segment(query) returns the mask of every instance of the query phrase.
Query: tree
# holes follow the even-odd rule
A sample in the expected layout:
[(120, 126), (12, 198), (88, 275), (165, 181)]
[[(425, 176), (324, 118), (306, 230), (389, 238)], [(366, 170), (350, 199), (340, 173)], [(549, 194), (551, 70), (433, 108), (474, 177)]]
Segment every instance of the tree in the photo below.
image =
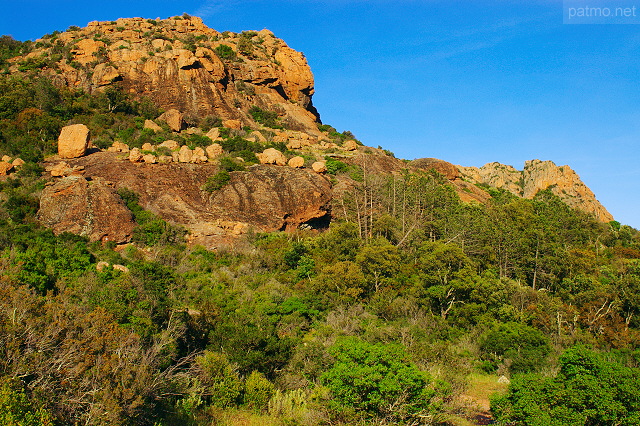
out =
[(371, 344), (354, 337), (348, 337), (337, 340), (330, 350), (335, 359), (333, 366), (320, 378), (322, 383), (330, 389), (335, 399), (334, 407), (337, 411), (352, 410), (364, 413), (369, 416), (380, 416), (384, 418), (402, 421), (428, 412), (433, 406), (437, 393), (432, 380), (427, 373), (420, 371), (408, 358), (403, 348), (399, 345), (387, 344)]
[(514, 322), (510, 322), (505, 324), (499, 324), (483, 336), (479, 346), (486, 356), (493, 356), (495, 360), (510, 360), (510, 370), (513, 372), (530, 372), (535, 370), (542, 366), (550, 350), (548, 339), (543, 333), (532, 327), (522, 324)]
[(493, 399), (491, 406), (500, 424), (514, 424), (526, 426), (574, 426), (578, 425), (591, 426), (634, 426), (640, 424), (640, 388), (638, 384), (640, 377), (640, 369), (636, 368), (626, 367), (616, 362), (606, 361), (604, 356), (580, 346), (567, 349), (560, 359), (560, 372), (554, 377), (543, 377), (539, 375), (526, 375), (514, 378), (506, 395)]

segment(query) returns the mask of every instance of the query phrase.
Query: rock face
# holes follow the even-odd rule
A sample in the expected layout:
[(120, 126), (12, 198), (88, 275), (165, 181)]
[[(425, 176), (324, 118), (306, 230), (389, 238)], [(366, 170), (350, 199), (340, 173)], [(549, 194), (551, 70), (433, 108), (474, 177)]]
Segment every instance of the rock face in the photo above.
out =
[(88, 127), (83, 124), (76, 124), (63, 127), (58, 139), (58, 155), (62, 158), (77, 158), (85, 155), (88, 146), (90, 134)]
[(479, 168), (473, 167), (458, 167), (462, 176), (474, 183), (479, 183), (506, 190), (518, 196), (531, 199), (541, 190), (549, 189), (567, 204), (572, 207), (593, 214), (599, 221), (608, 222), (613, 220), (613, 216), (597, 201), (593, 192), (582, 182), (577, 174), (568, 166), (557, 166), (551, 161), (531, 160), (525, 162), (524, 171), (518, 171), (514, 167), (497, 163), (489, 163)]
[[(218, 166), (212, 163), (201, 164), (179, 163), (160, 164), (134, 163), (118, 158), (118, 154), (110, 152), (98, 152), (88, 156), (69, 161), (71, 167), (85, 167), (85, 176), (91, 176), (91, 183), (85, 180), (71, 181), (64, 179), (58, 184), (46, 188), (42, 195), (40, 219), (45, 225), (53, 227), (56, 232), (68, 231), (100, 238), (119, 239), (123, 235), (103, 230), (108, 228), (95, 224), (112, 215), (113, 207), (95, 201), (96, 188), (104, 188), (117, 198), (109, 203), (122, 204), (114, 190), (99, 183), (105, 181), (114, 182), (115, 188), (127, 188), (140, 195), (140, 204), (165, 220), (185, 226), (190, 232), (190, 242), (211, 248), (230, 243), (230, 240), (252, 229), (262, 232), (295, 229), (303, 224), (319, 227), (328, 226), (332, 194), (330, 182), (321, 176), (303, 169), (265, 165), (254, 165), (245, 172), (231, 172), (231, 182), (220, 190), (210, 194), (201, 189), (207, 179), (218, 171)], [(114, 227), (120, 228), (119, 222), (126, 223), (123, 219), (112, 220)], [(90, 217), (93, 221), (93, 228), (86, 225)], [(92, 213), (86, 212), (92, 206)]]
[(443, 175), (447, 179), (452, 181), (460, 177), (460, 173), (457, 167), (454, 165), (445, 161), (433, 158), (423, 158), (421, 159), (416, 159), (409, 163), (412, 166), (426, 171), (430, 170), (434, 170), (439, 173)]
[[(56, 84), (83, 89), (88, 93), (103, 91), (116, 84), (135, 96), (146, 97), (166, 111), (174, 108), (187, 116), (205, 117), (213, 116), (232, 121), (233, 128), (246, 125), (260, 128), (247, 111), (253, 106), (276, 112), (287, 128), (319, 134), (317, 129), (318, 115), (311, 101), (314, 90), (314, 79), (304, 55), (290, 48), (268, 30), (238, 34), (229, 32), (221, 33), (204, 25), (201, 19), (196, 17), (176, 17), (163, 20), (149, 20), (141, 18), (123, 18), (110, 22), (91, 22), (84, 28), (59, 34), (55, 42), (69, 48), (72, 57), (68, 60), (64, 57), (43, 72), (51, 77)], [(54, 57), (53, 46), (47, 40), (36, 40), (47, 46), (34, 49), (28, 57)], [(75, 68), (69, 64), (72, 60), (83, 66)], [(170, 124), (174, 131), (180, 130), (176, 124)]]
[(4, 161), (0, 161), (0, 176), (4, 176), (8, 174), (14, 167), (11, 163)]
[(50, 227), (57, 234), (64, 232), (71, 232), (75, 234), (86, 236), (92, 241), (113, 241), (117, 243), (122, 243), (128, 241), (132, 234), (135, 223), (131, 214), (113, 188), (100, 179), (93, 179), (89, 181), (79, 175), (64, 178), (52, 185), (46, 186), (42, 193), (38, 218), (44, 225)]

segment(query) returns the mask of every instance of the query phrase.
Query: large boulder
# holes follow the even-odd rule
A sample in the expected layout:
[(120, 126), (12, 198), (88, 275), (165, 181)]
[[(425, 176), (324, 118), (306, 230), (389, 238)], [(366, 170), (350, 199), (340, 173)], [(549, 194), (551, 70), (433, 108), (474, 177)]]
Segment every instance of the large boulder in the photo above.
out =
[(317, 161), (312, 164), (312, 169), (317, 173), (325, 173), (327, 170), (326, 163), (323, 161)]
[(242, 124), (241, 121), (233, 119), (228, 119), (230, 120), (224, 120), (222, 123), (223, 126), (230, 129), (234, 129), (238, 130), (242, 128)]
[(80, 176), (73, 176), (64, 178), (52, 185), (46, 186), (42, 192), (38, 217), (41, 223), (51, 228), (55, 234), (69, 232), (79, 235), (86, 236), (92, 241), (113, 241), (117, 243), (123, 243), (129, 241), (136, 224), (130, 212), (114, 189), (106, 184), (103, 180), (94, 178), (90, 181)]
[(162, 127), (157, 124), (151, 120), (147, 119), (144, 123), (144, 129), (149, 129), (155, 132), (159, 132), (162, 131)]
[(160, 147), (165, 147), (171, 150), (171, 151), (176, 150), (180, 148), (180, 144), (177, 142), (173, 140), (166, 140), (160, 144)]
[(9, 162), (4, 161), (0, 161), (0, 176), (4, 176), (8, 174), (9, 172), (13, 170), (14, 166)]
[(222, 155), (224, 151), (223, 150), (222, 146), (219, 144), (215, 143), (206, 147), (206, 153), (209, 159), (213, 160)]
[(305, 161), (303, 157), (299, 156), (294, 156), (296, 157), (292, 157), (288, 162), (288, 166), (295, 168), (300, 168), (304, 167), (304, 165)]
[(185, 125), (182, 113), (175, 109), (169, 109), (157, 118), (160, 120), (166, 122), (169, 126), (172, 131), (178, 132), (183, 129)]
[(87, 126), (83, 124), (75, 124), (63, 127), (58, 139), (58, 155), (62, 158), (77, 158), (85, 155), (88, 145), (90, 136), (90, 132)]
[(285, 156), (281, 152), (274, 148), (269, 148), (264, 150), (261, 154), (256, 154), (256, 158), (257, 157), (261, 164), (274, 164), (278, 165), (283, 166), (287, 164), (287, 160)]
[(220, 136), (220, 132), (219, 128), (215, 127), (213, 128), (212, 128), (207, 132), (205, 136), (209, 137), (212, 141), (215, 141)]
[(193, 153), (193, 152), (188, 146), (184, 145), (180, 148), (178, 155), (179, 162), (184, 163), (189, 163), (192, 161)]

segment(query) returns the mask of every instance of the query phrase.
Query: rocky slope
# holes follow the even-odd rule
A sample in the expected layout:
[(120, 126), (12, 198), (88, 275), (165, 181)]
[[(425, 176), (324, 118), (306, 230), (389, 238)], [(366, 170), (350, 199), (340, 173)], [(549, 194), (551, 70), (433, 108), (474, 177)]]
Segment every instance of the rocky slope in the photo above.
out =
[(313, 76), (303, 54), (292, 49), (268, 30), (244, 32), (240, 34), (225, 32), (221, 33), (204, 25), (200, 18), (185, 16), (159, 20), (124, 18), (109, 22), (91, 22), (84, 28), (72, 27), (65, 32), (48, 36), (35, 41), (35, 49), (25, 57), (15, 58), (10, 72), (18, 72), (31, 64), (38, 63), (42, 73), (53, 78), (57, 84), (84, 89), (88, 93), (102, 91), (115, 84), (140, 98), (147, 97), (164, 110), (174, 108), (193, 118), (212, 115), (224, 119), (235, 119), (247, 126), (256, 125), (248, 113), (252, 105), (279, 113), (284, 125), (288, 128), (318, 135), (317, 122), (319, 118), (311, 100), (314, 90)]
[[(121, 243), (129, 240), (131, 217), (121, 212), (122, 200), (105, 201), (119, 188), (128, 188), (140, 196), (139, 203), (168, 222), (183, 225), (189, 231), (188, 242), (214, 248), (233, 243), (235, 238), (252, 230), (256, 232), (269, 232), (295, 229), (305, 224), (318, 228), (328, 225), (330, 217), (331, 186), (327, 178), (308, 169), (254, 164), (247, 172), (230, 172), (231, 181), (220, 190), (212, 193), (201, 190), (207, 179), (219, 169), (217, 163), (199, 164), (181, 163), (155, 164), (132, 162), (120, 154), (111, 152), (95, 152), (88, 155), (67, 161), (70, 170), (81, 170), (85, 177), (70, 175), (47, 187), (43, 193), (39, 219), (57, 232), (68, 231), (87, 236), (94, 240), (109, 240)], [(111, 220), (101, 218), (111, 215)]]
[(472, 183), (485, 184), (497, 188), (504, 189), (520, 197), (532, 199), (539, 191), (549, 189), (571, 207), (591, 213), (601, 221), (606, 222), (613, 220), (613, 216), (597, 200), (593, 192), (582, 182), (577, 174), (567, 165), (557, 166), (551, 161), (536, 160), (525, 161), (524, 169), (520, 171), (511, 166), (498, 163), (489, 163), (479, 168), (458, 166), (462, 177)]

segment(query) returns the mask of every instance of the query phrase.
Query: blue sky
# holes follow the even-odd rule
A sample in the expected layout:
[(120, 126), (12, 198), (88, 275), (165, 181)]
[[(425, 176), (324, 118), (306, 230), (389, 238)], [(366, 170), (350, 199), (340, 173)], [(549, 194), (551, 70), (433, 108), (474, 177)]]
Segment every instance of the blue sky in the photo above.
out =
[[(269, 29), (295, 49), (305, 53), (317, 81), (314, 102), (324, 122), (352, 132), (368, 146), (383, 146), (402, 158), (434, 157), (465, 166), (480, 166), (493, 160), (522, 169), (524, 161), (536, 158), (570, 165), (618, 220), (640, 229), (640, 147), (640, 26), (612, 24), (594, 25), (563, 25), (563, 2), (547, 0), (510, 1), (368, 0), (357, 1), (335, 0), (236, 0), (164, 1), (145, 2), (116, 0), (96, 3), (60, 0), (56, 2), (23, 0), (4, 3), (0, 17), (0, 34), (10, 34), (23, 41), (74, 25), (84, 26), (91, 20), (112, 20), (122, 17), (164, 18), (185, 13), (203, 17), (205, 24), (220, 31), (235, 31)], [(613, 0), (599, 4), (634, 6), (634, 0)], [(582, 5), (582, 0), (566, 0), (576, 7)], [(637, 0), (639, 18), (632, 22), (640, 24), (640, 0)]]

